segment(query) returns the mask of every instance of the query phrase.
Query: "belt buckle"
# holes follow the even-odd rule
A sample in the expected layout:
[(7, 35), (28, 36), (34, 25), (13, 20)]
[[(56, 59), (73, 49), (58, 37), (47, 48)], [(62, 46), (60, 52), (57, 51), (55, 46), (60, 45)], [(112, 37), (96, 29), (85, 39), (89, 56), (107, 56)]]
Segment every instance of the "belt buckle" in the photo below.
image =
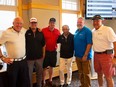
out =
[(24, 60), (26, 56), (19, 58), (14, 58), (14, 61), (19, 61)]

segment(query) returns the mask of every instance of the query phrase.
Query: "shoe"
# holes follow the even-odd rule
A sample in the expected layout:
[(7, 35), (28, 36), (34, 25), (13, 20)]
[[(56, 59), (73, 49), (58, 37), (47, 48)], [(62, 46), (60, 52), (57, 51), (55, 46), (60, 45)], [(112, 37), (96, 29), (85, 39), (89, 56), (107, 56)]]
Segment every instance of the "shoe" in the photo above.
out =
[(45, 87), (46, 85), (46, 83), (42, 81), (42, 87)]
[(65, 87), (65, 85), (59, 85), (59, 87)]
[(49, 80), (48, 85), (52, 87), (53, 83), (52, 85), (52, 81), (50, 81)]
[(71, 87), (71, 84), (66, 84), (65, 87)]

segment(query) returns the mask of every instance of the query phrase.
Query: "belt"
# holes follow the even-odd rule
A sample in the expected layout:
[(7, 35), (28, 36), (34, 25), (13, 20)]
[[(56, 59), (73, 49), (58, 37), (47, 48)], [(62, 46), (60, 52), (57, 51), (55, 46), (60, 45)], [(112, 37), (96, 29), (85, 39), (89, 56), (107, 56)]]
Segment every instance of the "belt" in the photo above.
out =
[(17, 58), (13, 58), (13, 61), (21, 61), (25, 59), (27, 57), (25, 56), (23, 57)]
[(107, 54), (107, 51), (102, 51), (104, 52), (94, 52), (97, 54)]
[(113, 52), (113, 50), (111, 49), (109, 50), (108, 50), (101, 52), (94, 52), (97, 54), (112, 54)]

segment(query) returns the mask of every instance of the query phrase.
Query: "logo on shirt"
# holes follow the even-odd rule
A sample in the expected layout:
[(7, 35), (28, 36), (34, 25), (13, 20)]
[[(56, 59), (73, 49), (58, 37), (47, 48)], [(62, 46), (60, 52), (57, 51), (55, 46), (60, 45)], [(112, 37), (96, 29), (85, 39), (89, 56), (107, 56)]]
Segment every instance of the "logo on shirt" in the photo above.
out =
[(64, 39), (63, 36), (62, 39)]
[(79, 34), (81, 36), (84, 34)]
[(28, 35), (31, 35), (31, 33), (28, 33)]

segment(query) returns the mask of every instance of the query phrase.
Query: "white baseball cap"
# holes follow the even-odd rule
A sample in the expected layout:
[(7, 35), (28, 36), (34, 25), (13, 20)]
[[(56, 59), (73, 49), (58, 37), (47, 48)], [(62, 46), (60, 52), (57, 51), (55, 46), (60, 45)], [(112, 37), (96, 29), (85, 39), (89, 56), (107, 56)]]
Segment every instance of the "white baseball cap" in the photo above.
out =
[(33, 17), (30, 19), (30, 22), (37, 22), (37, 19)]

